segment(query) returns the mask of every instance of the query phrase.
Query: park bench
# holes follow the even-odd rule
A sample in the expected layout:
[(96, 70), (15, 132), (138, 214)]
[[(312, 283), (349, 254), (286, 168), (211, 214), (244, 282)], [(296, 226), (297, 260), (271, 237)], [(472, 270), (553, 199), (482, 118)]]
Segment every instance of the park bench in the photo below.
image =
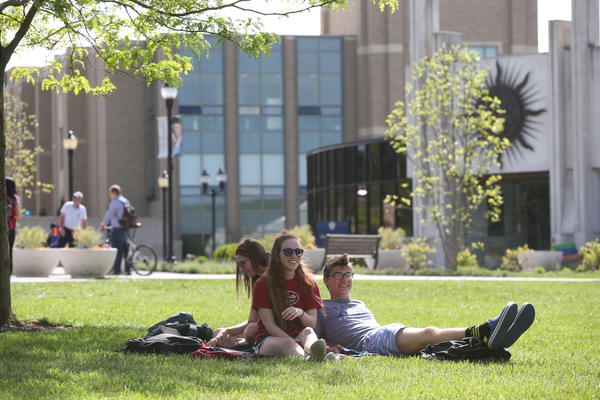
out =
[(328, 257), (339, 255), (346, 253), (351, 257), (372, 257), (374, 261), (373, 269), (377, 269), (379, 245), (381, 237), (380, 235), (358, 234), (327, 234), (325, 244), (325, 256), (323, 262), (323, 267)]

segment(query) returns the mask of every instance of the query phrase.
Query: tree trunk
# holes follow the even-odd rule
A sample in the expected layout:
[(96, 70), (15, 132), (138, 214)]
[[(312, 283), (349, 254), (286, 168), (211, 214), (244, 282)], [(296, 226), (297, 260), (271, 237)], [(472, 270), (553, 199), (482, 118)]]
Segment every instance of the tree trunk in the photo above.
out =
[(0, 190), (0, 286), (0, 326), (6, 325), (12, 315), (11, 306), (9, 254), (9, 246), (8, 239), (6, 195), (5, 174), (5, 163), (6, 145), (4, 115), (4, 81), (6, 66), (5, 59), (4, 61), (1, 53), (0, 56), (0, 152)]

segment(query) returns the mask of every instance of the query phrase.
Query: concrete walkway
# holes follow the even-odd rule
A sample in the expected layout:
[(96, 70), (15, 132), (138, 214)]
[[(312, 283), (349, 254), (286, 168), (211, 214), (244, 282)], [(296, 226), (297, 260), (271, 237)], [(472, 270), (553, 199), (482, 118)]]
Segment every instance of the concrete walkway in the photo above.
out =
[[(551, 282), (600, 282), (600, 278), (541, 278), (525, 277), (521, 278), (517, 277), (460, 277), (438, 276), (414, 276), (392, 275), (366, 275), (356, 274), (353, 280), (390, 281), (518, 281)], [(106, 279), (193, 279), (235, 279), (235, 274), (191, 274), (164, 272), (156, 272), (149, 276), (140, 276), (136, 274), (128, 276), (124, 275), (118, 276), (106, 276)], [(84, 279), (80, 278), (74, 279), (64, 273), (61, 267), (55, 269), (49, 277), (11, 277), (11, 283), (34, 282), (40, 283), (53, 282), (69, 282), (88, 281), (92, 279)], [(322, 276), (317, 275), (317, 279), (320, 280)]]

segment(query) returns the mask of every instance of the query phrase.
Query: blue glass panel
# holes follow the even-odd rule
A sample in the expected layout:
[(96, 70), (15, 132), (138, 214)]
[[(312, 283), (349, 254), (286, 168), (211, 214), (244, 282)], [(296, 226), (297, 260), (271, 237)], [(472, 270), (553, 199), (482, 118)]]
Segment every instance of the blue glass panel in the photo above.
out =
[(319, 133), (299, 133), (299, 152), (304, 153), (314, 149), (320, 147), (320, 137)]
[(200, 97), (199, 104), (223, 104), (223, 85), (222, 74), (207, 73), (201, 75), (200, 80), (200, 91), (199, 95)]
[(272, 48), (271, 55), (267, 55), (261, 58), (261, 71), (266, 72), (282, 72), (282, 52), (275, 52)]
[(238, 78), (239, 98), (239, 103), (245, 105), (245, 104), (252, 105), (260, 104), (259, 101), (259, 80), (257, 74), (245, 73), (240, 73)]
[(327, 146), (340, 143), (342, 142), (342, 136), (341, 132), (337, 132), (335, 133), (323, 133), (321, 139), (321, 146)]
[(341, 49), (341, 38), (334, 38), (320, 37), (320, 42), (319, 42), (321, 51), (322, 50), (335, 51), (340, 51)]
[(199, 129), (199, 122), (200, 116), (184, 115), (186, 116), (182, 116), (182, 123), (184, 132), (189, 132), (194, 131)]
[(240, 189), (240, 194), (244, 196), (245, 195), (260, 196), (261, 194), (261, 190), (259, 186), (241, 186)]
[(198, 154), (183, 154), (179, 159), (179, 167), (180, 185), (198, 185), (200, 177), (202, 157)]
[(274, 130), (281, 131), (283, 128), (283, 117), (263, 117), (265, 121), (265, 126), (266, 130), (272, 131)]
[(262, 74), (261, 79), (261, 104), (268, 105), (283, 105), (282, 96), (283, 91), (282, 86), (282, 74)]
[(320, 129), (320, 117), (315, 117), (299, 116), (298, 119), (298, 123), (299, 129), (301, 132), (308, 131), (319, 131)]
[(340, 107), (321, 107), (321, 111), (322, 115), (341, 115), (342, 113), (342, 108)]
[[(208, 153), (224, 153), (224, 140), (223, 136), (224, 136), (222, 132), (215, 133), (202, 133), (202, 151)], [(187, 138), (188, 137), (184, 137), (184, 143)]]
[(315, 74), (308, 75), (300, 74), (298, 76), (298, 101), (299, 105), (309, 105), (320, 104), (319, 97), (319, 83), (318, 76)]
[(327, 131), (341, 131), (342, 129), (342, 118), (340, 117), (322, 117), (321, 120), (321, 126), (322, 130)]
[(299, 106), (298, 109), (298, 114), (303, 115), (320, 115), (321, 113), (321, 108), (317, 106)]
[(283, 185), (284, 181), (284, 159), (283, 154), (265, 154), (261, 156), (263, 160), (262, 177), (262, 181), (263, 185)]
[(257, 132), (262, 130), (261, 117), (253, 117), (246, 116), (242, 117), (239, 117), (239, 125), (238, 129), (241, 131), (250, 132)]
[(284, 194), (284, 190), (282, 186), (275, 186), (271, 187), (264, 187), (264, 195), (267, 196), (283, 196)]
[(202, 107), (200, 106), (193, 106), (179, 105), (179, 113), (184, 114), (202, 114)]
[(297, 49), (301, 51), (306, 50), (310, 50), (314, 51), (318, 50), (318, 37), (298, 37), (297, 40)]
[(256, 154), (240, 154), (239, 160), (240, 176), (240, 185), (261, 185), (261, 164), (260, 155)]
[(299, 176), (299, 186), (303, 186), (307, 185), (307, 167), (306, 154), (299, 154), (298, 160)]
[(258, 72), (260, 63), (256, 57), (251, 57), (240, 51), (238, 53), (238, 67), (240, 72)]
[(266, 107), (263, 106), (262, 109), (262, 113), (265, 115), (282, 115), (283, 113), (283, 107), (274, 106), (270, 106)]
[(280, 133), (263, 133), (263, 147), (262, 151), (266, 153), (283, 153), (283, 134), (279, 132)]
[(184, 153), (201, 153), (200, 134), (194, 131), (188, 132), (184, 131), (184, 136), (182, 144)]
[(303, 52), (298, 54), (297, 63), (297, 69), (298, 73), (318, 73), (318, 66), (319, 54), (315, 52)]
[(180, 189), (180, 195), (183, 196), (194, 196), (201, 195), (201, 192), (200, 187), (196, 186), (181, 186)]
[(180, 105), (194, 105), (199, 104), (199, 97), (200, 79), (199, 74), (193, 72), (183, 78), (183, 85), (179, 92), (179, 96), (178, 100)]
[(239, 135), (239, 153), (260, 153), (260, 133), (250, 133), (246, 132)]
[(497, 55), (498, 50), (497, 46), (486, 46), (485, 49), (485, 57), (497, 57), (498, 53)]
[(334, 52), (321, 52), (320, 55), (320, 73), (341, 73), (341, 57), (340, 53)]
[(328, 105), (341, 105), (341, 79), (339, 75), (320, 75), (320, 94), (321, 104)]
[(203, 106), (202, 109), (202, 113), (208, 115), (222, 115), (224, 114), (224, 110), (223, 106)]
[(238, 111), (240, 115), (260, 115), (260, 107), (256, 106), (242, 106), (241, 108), (240, 106)]
[(208, 52), (202, 54), (201, 58), (197, 60), (198, 70), (204, 72), (219, 72), (223, 71), (223, 53), (220, 47), (217, 49), (213, 48)]
[(213, 131), (220, 132), (224, 131), (224, 118), (216, 116), (202, 116), (199, 120), (200, 126), (200, 130), (205, 131)]

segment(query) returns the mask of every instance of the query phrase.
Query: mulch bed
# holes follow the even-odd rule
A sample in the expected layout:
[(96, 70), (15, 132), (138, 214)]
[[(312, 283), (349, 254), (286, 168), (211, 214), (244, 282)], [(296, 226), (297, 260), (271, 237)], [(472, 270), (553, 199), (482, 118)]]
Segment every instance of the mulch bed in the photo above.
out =
[(64, 325), (54, 324), (44, 319), (39, 320), (37, 319), (31, 319), (29, 320), (24, 320), (20, 321), (12, 320), (6, 325), (0, 327), (0, 333), (7, 332), (34, 332), (52, 330), (63, 330), (72, 329), (73, 327), (69, 325)]

